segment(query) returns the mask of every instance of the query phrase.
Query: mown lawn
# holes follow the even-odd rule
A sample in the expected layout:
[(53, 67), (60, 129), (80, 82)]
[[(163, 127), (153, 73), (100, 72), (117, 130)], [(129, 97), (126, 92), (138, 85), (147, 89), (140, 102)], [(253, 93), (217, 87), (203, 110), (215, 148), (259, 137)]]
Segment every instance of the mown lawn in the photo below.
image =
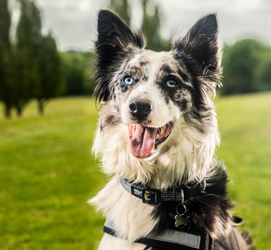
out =
[(98, 242), (102, 235), (101, 226), (103, 222), (101, 216), (96, 215), (94, 209), (85, 202), (106, 184), (106, 179), (100, 172), (96, 162), (92, 158), (90, 152), (92, 141), (92, 137), (97, 121), (97, 114), (92, 100), (85, 98), (71, 98), (67, 99), (60, 99), (50, 102), (43, 117), (37, 115), (35, 103), (31, 103), (21, 119), (4, 120), (1, 116), (0, 126), (0, 249), (12, 249), (16, 250), (25, 249), (73, 249), (97, 249)]
[[(52, 100), (46, 109), (45, 115), (41, 117), (37, 115), (35, 103), (31, 103), (27, 108), (22, 118), (14, 118), (6, 121), (0, 113), (0, 250), (13, 249), (48, 249), (52, 250), (65, 249), (97, 249), (98, 243), (102, 235), (103, 218), (101, 214), (97, 214), (94, 209), (85, 202), (106, 184), (107, 178), (99, 171), (98, 162), (94, 160), (90, 152), (94, 132), (97, 122), (97, 112), (93, 101), (89, 98), (69, 98)], [(241, 229), (249, 230), (258, 249), (271, 249), (271, 166), (271, 93), (221, 98), (216, 101), (222, 140), (221, 146), (217, 153), (219, 159), (223, 159), (228, 167), (230, 178), (233, 182), (229, 184), (230, 194), (237, 204), (235, 214), (244, 218), (245, 222)]]
[(235, 215), (240, 215), (245, 220), (244, 224), (241, 228), (249, 231), (253, 238), (254, 242), (258, 249), (271, 249), (271, 154), (271, 93), (261, 93), (263, 94), (230, 97), (228, 98), (220, 98), (216, 101), (218, 108), (218, 118), (222, 139), (221, 147), (218, 150), (218, 158), (223, 160), (228, 167), (229, 177), (233, 181), (229, 186), (230, 193), (233, 199), (236, 203)]

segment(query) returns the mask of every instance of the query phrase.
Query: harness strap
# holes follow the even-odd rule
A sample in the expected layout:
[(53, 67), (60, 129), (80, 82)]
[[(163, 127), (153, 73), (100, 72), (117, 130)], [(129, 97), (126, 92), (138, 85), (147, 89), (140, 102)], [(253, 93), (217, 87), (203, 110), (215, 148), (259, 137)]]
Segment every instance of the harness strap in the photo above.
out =
[[(145, 237), (142, 237), (134, 242), (139, 243), (149, 246), (147, 247), (156, 247), (160, 249), (170, 250), (180, 250), (180, 249), (184, 250), (207, 249), (205, 248), (209, 243), (209, 235), (205, 234), (198, 234), (178, 231), (176, 230), (167, 229), (163, 234), (157, 235), (149, 234)], [(104, 227), (104, 232), (112, 236), (118, 237), (116, 230), (114, 230), (113, 223), (110, 219), (107, 218)]]

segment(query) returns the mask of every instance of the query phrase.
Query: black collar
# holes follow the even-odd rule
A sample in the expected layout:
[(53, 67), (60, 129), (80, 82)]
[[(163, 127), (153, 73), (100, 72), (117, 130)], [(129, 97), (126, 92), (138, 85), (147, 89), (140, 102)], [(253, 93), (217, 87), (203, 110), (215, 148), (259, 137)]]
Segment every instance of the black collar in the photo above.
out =
[(129, 182), (123, 178), (120, 178), (120, 182), (125, 189), (130, 193), (136, 197), (142, 199), (142, 202), (146, 204), (155, 205), (165, 201), (179, 201), (182, 203), (190, 197), (201, 192), (205, 190), (206, 186), (206, 184), (205, 177), (199, 184), (199, 182), (191, 186), (188, 185), (181, 189), (180, 188), (176, 189), (169, 189), (165, 191), (148, 187), (141, 184), (134, 184)]

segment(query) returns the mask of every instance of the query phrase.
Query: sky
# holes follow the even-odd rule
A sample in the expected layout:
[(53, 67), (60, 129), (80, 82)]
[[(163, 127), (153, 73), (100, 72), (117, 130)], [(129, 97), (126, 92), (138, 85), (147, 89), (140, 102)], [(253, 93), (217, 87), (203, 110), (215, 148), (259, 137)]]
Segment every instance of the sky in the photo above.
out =
[[(162, 16), (162, 34), (165, 38), (169, 38), (176, 33), (183, 34), (201, 17), (209, 13), (217, 13), (219, 24), (219, 31), (221, 42), (230, 44), (241, 39), (251, 37), (261, 40), (271, 45), (271, 0), (152, 0), (159, 4)], [(93, 42), (96, 36), (97, 14), (99, 10), (107, 7), (109, 0), (35, 0), (42, 11), (43, 29), (44, 32), (51, 30), (58, 44), (58, 48), (62, 51), (71, 49), (75, 50), (88, 51), (93, 48)], [(140, 5), (140, 0), (129, 0), (132, 4), (132, 27), (140, 28), (142, 13)], [(14, 16), (16, 20), (16, 12)], [(151, 13), (151, 8), (148, 9)]]

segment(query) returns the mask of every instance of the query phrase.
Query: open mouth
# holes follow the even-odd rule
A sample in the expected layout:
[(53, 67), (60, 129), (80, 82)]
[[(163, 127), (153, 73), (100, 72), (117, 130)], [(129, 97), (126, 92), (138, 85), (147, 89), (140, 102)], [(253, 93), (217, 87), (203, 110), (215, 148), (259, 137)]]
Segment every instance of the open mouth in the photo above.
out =
[(143, 125), (139, 124), (128, 125), (129, 136), (130, 140), (130, 145), (129, 143), (131, 153), (136, 157), (139, 158), (145, 158), (150, 156), (154, 154), (157, 150), (157, 146), (166, 140), (170, 134), (173, 128), (173, 122), (170, 122), (165, 125), (159, 128), (149, 127), (144, 127)]

